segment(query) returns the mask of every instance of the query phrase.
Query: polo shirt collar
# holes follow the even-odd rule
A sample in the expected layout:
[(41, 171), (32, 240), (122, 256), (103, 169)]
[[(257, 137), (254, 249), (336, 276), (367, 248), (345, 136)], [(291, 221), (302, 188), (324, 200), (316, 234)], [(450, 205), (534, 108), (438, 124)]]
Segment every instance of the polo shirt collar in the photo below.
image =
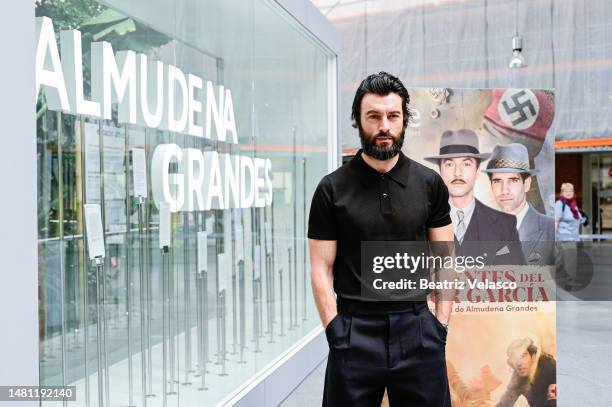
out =
[[(408, 175), (409, 163), (409, 159), (400, 151), (398, 160), (392, 169), (385, 173), (383, 174), (404, 188), (407, 186), (406, 181)], [(357, 172), (361, 175), (379, 178), (383, 173), (380, 173), (365, 162), (362, 157), (363, 150), (360, 149), (350, 163)]]

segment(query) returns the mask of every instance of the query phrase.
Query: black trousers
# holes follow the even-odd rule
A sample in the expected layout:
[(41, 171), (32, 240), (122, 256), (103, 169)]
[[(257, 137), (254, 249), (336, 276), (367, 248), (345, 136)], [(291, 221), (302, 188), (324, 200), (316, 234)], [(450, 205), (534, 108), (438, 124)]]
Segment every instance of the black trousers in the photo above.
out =
[(391, 407), (451, 407), (445, 357), (446, 329), (429, 310), (425, 302), (414, 303), (409, 312), (368, 312), (367, 307), (339, 307), (339, 313), (328, 325), (325, 331), (329, 345), (329, 351), (323, 400), (323, 407), (379, 407), (386, 387)]

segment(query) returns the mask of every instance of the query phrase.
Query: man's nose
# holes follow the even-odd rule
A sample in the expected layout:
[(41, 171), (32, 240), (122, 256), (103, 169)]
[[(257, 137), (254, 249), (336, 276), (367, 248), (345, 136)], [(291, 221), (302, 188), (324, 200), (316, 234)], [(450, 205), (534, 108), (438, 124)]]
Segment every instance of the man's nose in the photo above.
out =
[(380, 123), (379, 130), (381, 132), (388, 132), (390, 129), (390, 122), (386, 116), (383, 116), (383, 117)]
[(502, 193), (507, 194), (510, 192), (510, 186), (508, 182), (503, 182), (502, 185)]
[(461, 177), (462, 175), (462, 169), (461, 165), (455, 165), (454, 168), (454, 176), (457, 177)]

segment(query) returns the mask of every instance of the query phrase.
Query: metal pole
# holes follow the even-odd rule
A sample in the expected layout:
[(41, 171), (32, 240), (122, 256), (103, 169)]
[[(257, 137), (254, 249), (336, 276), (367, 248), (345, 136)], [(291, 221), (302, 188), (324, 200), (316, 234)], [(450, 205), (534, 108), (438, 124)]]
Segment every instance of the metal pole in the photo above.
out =
[(196, 325), (197, 343), (197, 349), (198, 371), (194, 375), (194, 377), (200, 377), (200, 373), (201, 369), (203, 354), (203, 310), (202, 299), (203, 297), (201, 288), (202, 282), (202, 273), (199, 271), (197, 271), (196, 276), (196, 314), (197, 321)]
[[(62, 380), (62, 385), (66, 386), (66, 323), (65, 294), (65, 268), (63, 250), (64, 245), (61, 237), (59, 241), (60, 259), (60, 281), (61, 315), (61, 340)], [(67, 400), (63, 396), (62, 401), (63, 406), (67, 406)]]
[(303, 250), (302, 264), (303, 276), (303, 298), (302, 296), (303, 304), (303, 311), (302, 320), (305, 321), (307, 320), (307, 300), (306, 302), (307, 294), (307, 263), (306, 242), (304, 237), (306, 236), (306, 192), (306, 164), (307, 160), (305, 156), (302, 159), (302, 193), (303, 209), (302, 213), (303, 219), (303, 231), (301, 241), (303, 242), (302, 246)]
[(209, 355), (209, 327), (208, 306), (207, 308), (208, 300), (208, 274), (207, 270), (204, 270), (202, 276), (203, 280), (202, 295), (203, 313), (202, 311), (203, 323), (203, 333), (202, 331), (204, 341), (203, 346), (204, 368), (207, 362), (210, 362)]
[(110, 384), (108, 366), (108, 351), (107, 347), (108, 337), (108, 329), (106, 317), (106, 277), (104, 269), (102, 265), (99, 271), (101, 275), (101, 284), (102, 294), (100, 302), (102, 306), (102, 317), (101, 324), (102, 322), (103, 342), (103, 362), (105, 377), (105, 390), (106, 406), (109, 407), (110, 405)]
[[(275, 267), (275, 246), (274, 239), (272, 239), (271, 255), (270, 264), (272, 287), (272, 319), (273, 327), (276, 322), (276, 305), (277, 305), (275, 300), (276, 296), (276, 286), (275, 282), (276, 278)], [(275, 229), (274, 216), (274, 201), (273, 199), (270, 209), (271, 217), (271, 229), (272, 234)]]
[(226, 371), (226, 290), (222, 290), (219, 294), (221, 306), (221, 317), (222, 335), (221, 358), (222, 364), (221, 362), (222, 370), (219, 376), (227, 376), (228, 374)]
[[(206, 386), (205, 380), (206, 374), (206, 356), (204, 350), (204, 323), (208, 324), (207, 321), (203, 321), (204, 313), (200, 311), (199, 315), (199, 319), (198, 323), (199, 327), (199, 336), (198, 347), (202, 350), (198, 353), (199, 355), (199, 373), (201, 380), (201, 384), (198, 390), (201, 391), (209, 390)], [(206, 271), (203, 271), (198, 274), (198, 290), (200, 293), (200, 308), (204, 307), (203, 299), (205, 298), (204, 291), (206, 288), (206, 283), (207, 275)]]
[[(238, 332), (237, 309), (237, 280), (236, 263), (233, 258), (231, 261), (231, 269), (232, 291), (232, 350), (231, 355), (236, 355), (237, 353)], [(235, 257), (237, 252), (236, 245), (236, 241), (238, 237), (237, 236), (231, 240), (230, 244), (232, 247), (231, 249), (232, 257)], [(235, 216), (233, 220), (236, 220)], [(230, 235), (231, 237), (231, 230)], [(231, 220), (230, 223), (231, 226)]]
[(97, 292), (96, 305), (96, 311), (97, 319), (96, 323), (97, 333), (97, 376), (98, 386), (97, 390), (98, 394), (98, 407), (104, 406), (104, 389), (103, 366), (103, 341), (104, 339), (102, 325), (102, 307), (101, 300), (102, 296), (101, 277), (103, 266), (103, 258), (97, 257), (94, 261), (94, 265), (96, 269), (96, 288)]
[(260, 307), (261, 285), (261, 279), (253, 279), (254, 301), (254, 334), (255, 346), (254, 353), (259, 353), (263, 350), (260, 349), (260, 328), (258, 322), (260, 318)]
[[(64, 231), (63, 225), (64, 219), (63, 198), (62, 200), (64, 186), (63, 181), (64, 176), (63, 171), (63, 145), (62, 147), (63, 137), (62, 116), (61, 112), (57, 112), (57, 119), (58, 141), (57, 145), (58, 163), (58, 174), (59, 172), (58, 186), (60, 197), (58, 200), (59, 218), (59, 240), (58, 244), (59, 248), (60, 276), (60, 295), (61, 301), (60, 305), (61, 321), (61, 380), (64, 387), (66, 386), (66, 313), (64, 301), (65, 301), (65, 270), (63, 247)], [(62, 402), (63, 406), (67, 406), (67, 401), (63, 397)]]
[(152, 283), (150, 266), (150, 262), (149, 239), (151, 239), (149, 224), (149, 210), (147, 207), (146, 212), (146, 230), (147, 232), (145, 242), (146, 254), (147, 252), (146, 259), (143, 264), (143, 268), (145, 277), (146, 291), (146, 344), (147, 366), (148, 373), (147, 376), (147, 392), (146, 397), (155, 397), (152, 387), (152, 355), (151, 332), (152, 308)]
[(84, 275), (84, 338), (85, 336), (84, 345), (84, 350), (85, 358), (84, 362), (85, 372), (85, 401), (86, 407), (90, 407), (90, 393), (89, 370), (88, 362), (89, 358), (88, 348), (89, 336), (89, 331), (88, 327), (89, 323), (88, 313), (89, 315), (88, 292), (88, 283), (89, 267), (85, 266), (83, 271)]
[[(216, 302), (216, 328), (217, 326), (216, 335), (217, 339), (216, 342), (217, 356), (217, 360), (214, 364), (221, 364), (221, 321), (220, 314), (221, 310), (220, 308), (219, 287), (219, 266), (218, 261), (216, 261), (215, 272), (215, 292), (218, 294), (215, 296)], [(213, 211), (213, 229), (217, 234), (219, 231), (217, 225), (216, 219), (217, 211)], [(219, 247), (219, 241), (218, 237), (215, 237), (215, 259), (218, 259)]]
[(279, 336), (283, 337), (285, 336), (284, 329), (284, 309), (283, 294), (284, 290), (283, 283), (283, 266), (281, 263), (281, 266), (278, 271), (279, 275), (280, 297), (280, 332)]
[(174, 276), (174, 268), (171, 264), (168, 270), (168, 278), (169, 282), (168, 287), (169, 305), (168, 309), (169, 317), (169, 352), (170, 376), (169, 380), (170, 384), (168, 395), (174, 395), (178, 393), (173, 389), (176, 382), (175, 377), (175, 366), (176, 362), (175, 349), (175, 323), (172, 319), (174, 312), (174, 283), (175, 285)]
[[(89, 369), (89, 365), (88, 361), (89, 357), (88, 347), (89, 331), (88, 329), (89, 321), (88, 315), (89, 311), (88, 303), (89, 299), (88, 293), (89, 279), (88, 280), (90, 270), (89, 266), (86, 262), (83, 268), (84, 290), (83, 303), (84, 301), (84, 324), (83, 328), (84, 338), (84, 357), (85, 379), (85, 406), (90, 407), (90, 392)], [(86, 176), (86, 168), (85, 155), (86, 143), (82, 140), (86, 137), (83, 122), (83, 118), (81, 118), (80, 123), (81, 127), (79, 132), (81, 149), (81, 165), (80, 172)], [(83, 202), (86, 202), (87, 197), (85, 185), (82, 185), (82, 190)], [(85, 219), (84, 212), (84, 204), (81, 207), (81, 214), (83, 219)], [(83, 231), (86, 231), (86, 226), (83, 226)], [(85, 234), (82, 239), (85, 243)]]
[(293, 171), (292, 175), (293, 199), (293, 245), (292, 243), (293, 251), (293, 265), (292, 270), (294, 287), (293, 288), (293, 304), (292, 327), (297, 327), (297, 309), (298, 305), (297, 282), (297, 240), (297, 161), (296, 142), (297, 124), (294, 124), (292, 133), (293, 151)]
[(166, 266), (168, 246), (166, 246), (161, 250), (162, 278), (162, 340), (163, 344), (162, 349), (162, 355), (163, 363), (162, 361), (163, 391), (163, 407), (167, 407), (167, 384), (168, 380), (167, 371), (167, 334), (166, 323), (168, 318), (167, 314), (168, 310), (168, 296), (167, 277), (168, 275)]
[[(270, 274), (270, 270), (269, 266), (270, 264), (269, 257), (270, 257), (269, 253), (268, 240), (271, 239), (271, 231), (268, 223), (267, 216), (267, 212), (265, 208), (263, 208), (264, 216), (264, 242), (263, 246), (264, 260), (264, 275), (266, 291), (266, 313), (267, 333), (271, 334), (273, 330), (272, 321), (272, 304), (271, 300), (272, 294), (272, 288)], [(271, 336), (269, 342), (273, 340)]]
[[(174, 331), (175, 342), (173, 351), (175, 356), (174, 364), (175, 363), (174, 383), (177, 384), (179, 383), (180, 369), (180, 356), (178, 336), (179, 330), (179, 321), (180, 317), (178, 289), (179, 285), (179, 273), (178, 266), (173, 267), (174, 271), (173, 277), (174, 277), (173, 285), (173, 289), (172, 293), (174, 301), (173, 305)], [(176, 394), (178, 394), (178, 385), (177, 387)], [(173, 266), (175, 263), (173, 260)]]
[(184, 276), (184, 316), (185, 356), (185, 373), (183, 385), (188, 385), (192, 384), (189, 378), (189, 374), (194, 372), (192, 365), (191, 354), (191, 300), (190, 296), (191, 292), (191, 288), (189, 266), (189, 257), (188, 253), (189, 241), (188, 236), (189, 224), (188, 213), (184, 213), (184, 226), (183, 230), (184, 236), (183, 240), (184, 250), (184, 265), (183, 270)]
[[(130, 194), (130, 182), (127, 182), (132, 172), (128, 171), (126, 175), (125, 192), (128, 198), (126, 206), (126, 223), (127, 227), (126, 236), (126, 296), (127, 340), (128, 364), (128, 407), (134, 407), (133, 398), (133, 373), (132, 340), (131, 336), (132, 332), (131, 295), (132, 295), (133, 277), (131, 273), (132, 264), (131, 263), (132, 248), (131, 215), (130, 209), (131, 205), (129, 200)], [(126, 145), (129, 146), (130, 140), (129, 127), (126, 123), (125, 127), (126, 135)], [(129, 148), (126, 148), (126, 163), (130, 164), (130, 159)]]
[(292, 250), (289, 244), (288, 251), (288, 267), (289, 299), (289, 326), (289, 330), (293, 329), (294, 325), (293, 316), (293, 286), (292, 282), (293, 278), (292, 265)]
[(239, 364), (245, 364), (246, 362), (244, 359), (244, 351), (246, 347), (245, 340), (246, 342), (246, 332), (245, 309), (245, 279), (244, 260), (240, 259), (238, 263), (238, 274), (239, 297), (240, 319), (240, 355)]
[(146, 398), (146, 380), (147, 376), (146, 369), (145, 339), (146, 335), (145, 326), (146, 317), (145, 298), (146, 292), (144, 270), (143, 264), (144, 260), (144, 256), (143, 215), (143, 206), (145, 201), (144, 197), (138, 196), (138, 217), (139, 239), (139, 268), (140, 290), (140, 332), (141, 336), (140, 340), (141, 356), (141, 369), (142, 373), (141, 377), (142, 393), (142, 407), (146, 407), (147, 403)]
[[(269, 338), (268, 343), (275, 343), (274, 337), (273, 320), (273, 315), (274, 304), (271, 299), (269, 302), (268, 318), (270, 322), (269, 323)], [(266, 254), (266, 270), (270, 270), (269, 272), (270, 276), (268, 279), (268, 284), (273, 283), (273, 279), (274, 271), (272, 267), (272, 257), (270, 254)], [(273, 284), (269, 292), (273, 294), (274, 288)]]

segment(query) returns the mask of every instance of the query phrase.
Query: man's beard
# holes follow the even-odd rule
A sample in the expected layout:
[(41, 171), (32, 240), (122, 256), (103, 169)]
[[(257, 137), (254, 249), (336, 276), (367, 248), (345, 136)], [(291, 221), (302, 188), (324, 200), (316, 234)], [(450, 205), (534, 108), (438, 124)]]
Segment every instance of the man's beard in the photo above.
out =
[[(399, 154), (403, 145), (405, 133), (405, 128), (400, 132), (399, 136), (394, 136), (391, 131), (384, 132), (380, 132), (373, 136), (368, 136), (364, 133), (362, 128), (359, 125), (359, 133), (362, 147), (365, 154), (375, 159), (383, 161), (388, 160)], [(376, 143), (376, 138), (380, 136), (392, 137), (393, 141), (391, 145), (378, 146)]]

